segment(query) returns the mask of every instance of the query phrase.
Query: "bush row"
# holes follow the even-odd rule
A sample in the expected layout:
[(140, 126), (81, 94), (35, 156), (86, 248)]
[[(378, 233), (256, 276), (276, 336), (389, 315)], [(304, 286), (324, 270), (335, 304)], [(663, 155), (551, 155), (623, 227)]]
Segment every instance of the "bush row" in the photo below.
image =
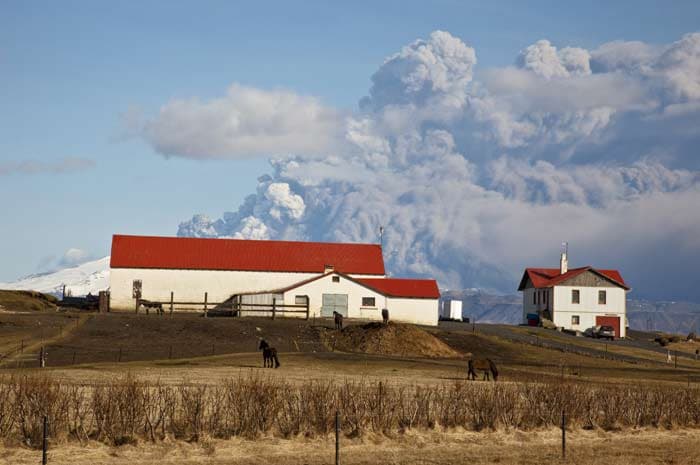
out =
[(295, 385), (264, 377), (252, 375), (232, 378), (215, 385), (168, 385), (127, 376), (105, 384), (81, 386), (68, 384), (46, 376), (0, 377), (0, 440), (21, 442), (31, 447), (40, 447), (44, 415), (48, 416), (51, 441), (80, 441), (95, 440), (116, 445), (142, 440), (159, 441), (167, 436), (193, 441), (205, 437), (228, 438), (235, 436), (253, 438), (264, 433), (285, 437), (326, 435), (333, 431), (336, 411), (340, 413), (343, 434), (354, 436), (370, 431), (392, 435), (412, 428), (427, 429), (460, 427), (475, 431), (500, 428), (525, 430), (558, 426), (565, 410), (569, 428), (700, 427), (700, 390), (694, 387), (676, 388), (647, 386), (623, 387), (594, 387), (581, 384), (460, 382), (435, 386), (397, 386), (384, 383), (347, 381), (341, 383), (313, 381)]

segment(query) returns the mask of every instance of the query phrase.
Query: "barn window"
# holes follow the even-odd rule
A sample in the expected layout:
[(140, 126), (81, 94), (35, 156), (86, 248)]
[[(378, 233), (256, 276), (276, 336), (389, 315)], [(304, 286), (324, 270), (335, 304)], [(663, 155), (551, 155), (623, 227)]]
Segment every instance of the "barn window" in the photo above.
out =
[(296, 295), (295, 298), (295, 305), (306, 305), (307, 301), (307, 296), (303, 295)]
[(340, 283), (340, 277), (338, 276), (333, 276), (332, 278), (332, 282), (338, 283), (339, 281)]
[(375, 307), (375, 298), (373, 297), (363, 297), (362, 300), (362, 306), (365, 307)]
[(572, 290), (572, 303), (575, 304), (579, 304), (580, 302), (580, 291), (576, 289), (574, 290)]
[(133, 280), (132, 287), (132, 297), (136, 299), (140, 299), (142, 296), (142, 281), (140, 280)]
[(537, 291), (534, 291), (533, 294), (533, 304), (536, 304), (537, 303), (536, 299), (537, 295)]
[(571, 320), (571, 324), (574, 325), (579, 325), (580, 321), (580, 317), (577, 315), (572, 315)]
[(604, 290), (600, 290), (598, 293), (598, 303), (601, 305), (605, 305), (606, 303), (606, 291)]

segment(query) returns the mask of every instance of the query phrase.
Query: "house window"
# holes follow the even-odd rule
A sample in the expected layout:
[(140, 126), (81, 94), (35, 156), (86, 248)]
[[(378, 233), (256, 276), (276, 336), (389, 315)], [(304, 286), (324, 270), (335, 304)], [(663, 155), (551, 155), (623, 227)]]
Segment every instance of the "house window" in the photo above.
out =
[(571, 320), (571, 324), (574, 325), (579, 325), (580, 321), (580, 317), (577, 315), (572, 315)]
[(296, 295), (295, 298), (295, 305), (306, 305), (308, 297), (304, 295)]
[(580, 302), (580, 291), (578, 290), (572, 290), (572, 294), (571, 298), (572, 300), (572, 304), (579, 304)]
[(365, 307), (375, 307), (375, 298), (373, 297), (363, 297), (362, 300), (362, 306)]
[(607, 304), (606, 303), (606, 291), (604, 290), (602, 290), (598, 292), (598, 304), (603, 305)]
[(332, 278), (332, 282), (338, 283), (339, 281), (340, 283), (340, 277), (338, 276), (333, 276)]

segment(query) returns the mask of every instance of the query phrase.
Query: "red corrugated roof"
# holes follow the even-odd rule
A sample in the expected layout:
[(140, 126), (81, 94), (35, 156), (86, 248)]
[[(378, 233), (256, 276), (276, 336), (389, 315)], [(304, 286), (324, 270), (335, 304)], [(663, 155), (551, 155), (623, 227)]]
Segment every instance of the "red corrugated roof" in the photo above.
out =
[(112, 242), (111, 261), (109, 265), (113, 268), (142, 268), (255, 271), (298, 272), (318, 273), (324, 271), (325, 265), (332, 265), (335, 270), (350, 274), (385, 275), (381, 246), (374, 244), (356, 244), (228, 239), (216, 239), (140, 236), (114, 235)]
[(438, 286), (436, 281), (431, 279), (409, 279), (387, 278), (384, 279), (367, 278), (357, 279), (357, 281), (385, 295), (391, 297), (424, 298), (436, 299), (440, 297)]
[(564, 282), (587, 271), (591, 271), (607, 278), (627, 289), (629, 289), (618, 270), (609, 270), (597, 269), (590, 266), (585, 267), (577, 268), (568, 270), (567, 273), (561, 274), (559, 268), (526, 268), (519, 290), (522, 290), (525, 282), (525, 278), (528, 277), (535, 288), (544, 288), (553, 286)]

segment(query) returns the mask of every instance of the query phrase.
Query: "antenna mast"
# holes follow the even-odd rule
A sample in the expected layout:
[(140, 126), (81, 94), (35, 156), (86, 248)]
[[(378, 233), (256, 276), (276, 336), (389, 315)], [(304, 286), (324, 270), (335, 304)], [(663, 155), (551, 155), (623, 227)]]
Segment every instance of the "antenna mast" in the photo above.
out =
[(383, 250), (383, 240), (384, 230), (384, 226), (380, 226), (379, 229), (380, 246), (381, 246)]

